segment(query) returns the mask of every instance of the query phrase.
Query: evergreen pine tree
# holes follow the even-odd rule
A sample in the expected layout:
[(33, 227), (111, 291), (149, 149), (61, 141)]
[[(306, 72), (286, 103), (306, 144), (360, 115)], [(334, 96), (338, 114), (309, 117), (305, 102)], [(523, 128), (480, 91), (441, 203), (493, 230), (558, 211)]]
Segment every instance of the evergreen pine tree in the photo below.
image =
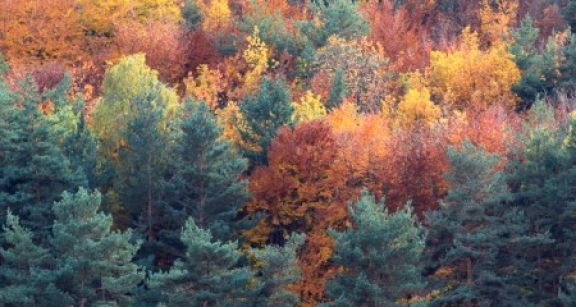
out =
[(8, 210), (6, 222), (3, 228), (3, 239), (10, 248), (0, 248), (0, 253), (2, 260), (0, 267), (0, 306), (60, 306), (72, 303), (71, 298), (64, 293), (56, 289), (54, 282), (57, 275), (52, 270), (53, 260), (48, 250), (34, 243), (32, 233), (20, 225), (18, 217), (13, 215)]
[(4, 75), (5, 73), (9, 71), (10, 67), (1, 51), (0, 54), (0, 77)]
[(214, 241), (209, 231), (199, 228), (191, 217), (187, 222), (182, 233), (181, 239), (186, 248), (186, 256), (176, 261), (174, 265), (169, 271), (156, 273), (152, 275), (148, 282), (149, 287), (164, 294), (162, 301), (170, 306), (238, 306), (247, 305), (252, 294), (249, 288), (249, 283), (253, 276), (249, 268), (238, 265), (241, 255), (236, 242), (223, 243)]
[(560, 289), (559, 297), (561, 302), (566, 306), (574, 306), (576, 303), (576, 279), (570, 279), (572, 280), (568, 280), (565, 284), (565, 289), (561, 290)]
[(195, 0), (186, 0), (182, 9), (182, 15), (189, 29), (194, 30), (198, 28), (201, 25), (203, 18), (202, 14)]
[(568, 0), (565, 7), (562, 11), (562, 16), (566, 21), (570, 27), (572, 32), (576, 32), (576, 1), (574, 0)]
[(21, 82), (22, 91), (16, 92), (10, 92), (0, 81), (0, 215), (4, 216), (9, 208), (20, 218), (23, 225), (41, 238), (47, 238), (52, 218), (51, 206), (54, 201), (59, 199), (62, 192), (85, 185), (85, 178), (82, 173), (73, 168), (59, 146), (55, 127), (39, 109), (38, 105), (41, 98), (34, 83), (29, 78)]
[(99, 186), (97, 174), (97, 142), (89, 128), (85, 120), (83, 112), (84, 103), (79, 103), (75, 105), (74, 115), (76, 120), (74, 129), (64, 140), (64, 144), (63, 148), (64, 154), (68, 159), (73, 167), (82, 173), (86, 178), (88, 188), (95, 188)]
[(253, 306), (274, 306), (278, 307), (285, 306), (297, 306), (300, 302), (298, 295), (288, 290), (287, 286), (300, 280), (300, 270), (298, 264), (297, 251), (304, 243), (304, 235), (293, 234), (282, 247), (270, 245), (266, 245), (263, 249), (253, 249), (252, 254), (256, 261), (255, 269), (258, 282), (257, 290), (254, 295)]
[(326, 103), (327, 108), (331, 110), (337, 108), (343, 101), (346, 97), (347, 93), (347, 89), (346, 85), (344, 81), (344, 74), (343, 70), (339, 68), (336, 71), (332, 80), (332, 86), (330, 90), (328, 99)]
[(99, 212), (101, 197), (98, 192), (90, 193), (82, 187), (76, 194), (64, 193), (61, 201), (54, 204), (53, 208), (55, 217), (53, 228), (53, 234), (50, 240), (52, 252), (55, 258), (56, 266), (60, 271), (57, 283), (58, 288), (66, 292), (78, 306), (92, 305), (98, 303), (128, 305), (131, 300), (131, 294), (136, 289), (136, 285), (143, 279), (143, 275), (138, 266), (131, 262), (139, 247), (138, 243), (131, 243), (132, 234), (130, 230), (123, 232), (112, 231), (112, 216)]
[(301, 31), (318, 47), (324, 46), (330, 36), (335, 35), (345, 39), (356, 39), (367, 35), (370, 29), (369, 24), (358, 10), (358, 5), (355, 1), (341, 0), (315, 0), (309, 2), (310, 10), (321, 19), (320, 26), (310, 21), (301, 23), (300, 26)]
[(383, 202), (377, 203), (373, 196), (364, 190), (360, 200), (349, 208), (354, 227), (342, 232), (330, 231), (336, 245), (332, 258), (335, 263), (344, 267), (344, 272), (328, 283), (327, 294), (334, 300), (327, 305), (343, 306), (393, 306), (397, 300), (417, 291), (422, 287), (420, 260), (425, 244), (425, 236), (424, 231), (417, 221), (409, 205), (394, 214), (389, 214)]
[(181, 124), (181, 129), (174, 152), (175, 156), (171, 161), (175, 174), (169, 184), (170, 192), (169, 198), (176, 217), (180, 217), (174, 232), (179, 231), (185, 222), (185, 217), (192, 216), (201, 229), (208, 229), (217, 240), (224, 241), (230, 240), (240, 234), (235, 219), (248, 197), (247, 182), (240, 179), (247, 166), (247, 161), (234, 152), (231, 144), (221, 138), (221, 130), (217, 125), (215, 117), (204, 102), (195, 103), (188, 101), (186, 105), (186, 117)]
[[(569, 41), (563, 49), (563, 60), (559, 68), (561, 77), (560, 78), (561, 80), (560, 85), (565, 89), (572, 90), (574, 86), (576, 79), (576, 35), (572, 34)], [(576, 2), (574, 5), (576, 6)]]
[(241, 102), (240, 107), (244, 121), (238, 128), (244, 142), (256, 148), (245, 149), (245, 153), (254, 165), (266, 164), (266, 154), (272, 140), (276, 135), (278, 129), (285, 125), (291, 124), (292, 114), (294, 110), (292, 106), (290, 93), (285, 82), (282, 79), (272, 80), (265, 76), (262, 81), (257, 95), (247, 97)]
[(127, 123), (121, 134), (125, 143), (120, 147), (118, 165), (116, 171), (117, 177), (114, 185), (114, 189), (123, 205), (123, 209), (128, 216), (128, 225), (137, 229), (139, 235), (146, 239), (139, 253), (140, 261), (148, 266), (158, 265), (159, 257), (163, 252), (158, 245), (158, 234), (161, 229), (173, 226), (171, 220), (173, 216), (166, 214), (166, 206), (164, 200), (165, 183), (168, 177), (166, 154), (170, 145), (170, 130), (161, 131), (162, 114), (163, 110), (155, 107), (154, 103), (157, 99), (158, 91), (154, 90), (143, 96), (136, 97), (130, 104), (130, 111), (133, 116)]
[(551, 304), (558, 303), (557, 296), (562, 280), (574, 272), (576, 268), (576, 253), (573, 248), (576, 244), (576, 193), (573, 188), (576, 183), (576, 136), (574, 132), (576, 128), (576, 120), (572, 118), (569, 129), (560, 128), (549, 124), (555, 122), (553, 109), (542, 102), (538, 104), (533, 108), (531, 116), (540, 119), (540, 122), (535, 122), (528, 132), (528, 137), (525, 141), (526, 146), (522, 160), (518, 161), (513, 165), (514, 173), (512, 180), (513, 186), (517, 187), (514, 191), (514, 198), (516, 206), (523, 208), (530, 226), (527, 232), (535, 234), (548, 232), (554, 244), (543, 244), (525, 253), (530, 261), (531, 266), (525, 268), (530, 273), (525, 284), (526, 291), (532, 301), (541, 304)]
[[(439, 278), (439, 287), (448, 287), (433, 303), (443, 306), (447, 304), (468, 305), (488, 305), (513, 306), (524, 301), (522, 280), (526, 277), (527, 269), (524, 253), (535, 245), (547, 243), (547, 237), (540, 235), (531, 236), (528, 232), (529, 226), (522, 212), (510, 204), (511, 195), (508, 190), (505, 174), (497, 168), (501, 158), (476, 147), (466, 141), (460, 150), (450, 148), (448, 154), (452, 169), (446, 176), (450, 189), (439, 209), (428, 214), (430, 252), (436, 268), (452, 269), (454, 272)], [(438, 281), (432, 277), (431, 282)]]
[(517, 108), (523, 110), (530, 108), (539, 95), (545, 95), (552, 92), (558, 80), (558, 75), (555, 68), (554, 54), (556, 51), (553, 42), (550, 41), (543, 52), (539, 52), (536, 45), (539, 33), (539, 29), (533, 26), (533, 21), (529, 15), (523, 20), (519, 29), (511, 32), (515, 42), (510, 46), (510, 50), (518, 67), (522, 72), (521, 78), (516, 85), (513, 86), (513, 91), (520, 97), (521, 101)]

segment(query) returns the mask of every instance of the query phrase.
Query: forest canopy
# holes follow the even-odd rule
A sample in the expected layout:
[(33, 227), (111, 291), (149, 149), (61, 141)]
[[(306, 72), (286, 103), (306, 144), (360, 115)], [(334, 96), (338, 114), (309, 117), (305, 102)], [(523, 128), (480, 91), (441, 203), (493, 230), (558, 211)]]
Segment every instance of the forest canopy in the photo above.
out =
[(576, 0), (19, 0), (0, 2), (0, 306), (576, 306), (576, 33)]

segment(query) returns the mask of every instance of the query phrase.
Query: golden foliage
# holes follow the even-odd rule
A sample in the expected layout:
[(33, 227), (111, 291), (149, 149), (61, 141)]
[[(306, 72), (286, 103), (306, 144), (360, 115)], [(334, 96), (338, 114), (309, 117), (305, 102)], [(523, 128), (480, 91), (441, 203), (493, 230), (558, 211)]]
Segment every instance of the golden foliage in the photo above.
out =
[(433, 51), (431, 55), (430, 66), (428, 71), (431, 94), (440, 98), (443, 105), (452, 108), (463, 109), (469, 106), (482, 109), (496, 103), (502, 103), (510, 108), (514, 107), (518, 98), (512, 91), (511, 87), (520, 79), (520, 72), (513, 60), (513, 55), (507, 50), (507, 45), (501, 42), (495, 44), (485, 51), (480, 50), (478, 43), (478, 35), (466, 28), (461, 35), (461, 42), (458, 50), (451, 52)]
[(483, 42), (491, 45), (501, 41), (508, 42), (511, 38), (508, 30), (510, 25), (515, 21), (518, 7), (518, 2), (514, 0), (497, 0), (495, 10), (488, 0), (483, 0), (481, 9), (479, 12), (479, 16), (481, 24), (480, 27), (480, 31)]
[(244, 149), (256, 152), (260, 150), (260, 149), (257, 145), (253, 144), (246, 143), (241, 136), (239, 128), (245, 126), (242, 113), (239, 107), (236, 102), (229, 101), (226, 107), (217, 109), (215, 110), (218, 125), (223, 129), (222, 138), (228, 140), (237, 146), (235, 148), (244, 148)]
[(198, 7), (200, 10), (203, 17), (202, 28), (205, 31), (209, 33), (217, 33), (222, 32), (226, 30), (230, 27), (231, 23), (231, 12), (228, 0), (197, 0), (196, 2)]
[(216, 110), (218, 107), (218, 95), (223, 89), (223, 85), (222, 75), (218, 69), (211, 69), (205, 64), (197, 66), (197, 78), (191, 75), (183, 81), (186, 88), (186, 95), (198, 99), (205, 101), (209, 105), (212, 110)]
[(120, 23), (127, 20), (139, 22), (143, 24), (150, 21), (159, 20), (176, 24), (181, 18), (180, 8), (176, 2), (172, 0), (77, 0), (78, 5), (81, 10), (81, 17), (84, 28), (90, 32), (109, 35), (113, 33), (115, 29), (115, 24)]
[(155, 90), (159, 90), (153, 105), (163, 111), (164, 119), (161, 123), (161, 130), (165, 128), (170, 120), (177, 116), (178, 104), (178, 97), (173, 89), (161, 83), (158, 79), (158, 72), (148, 67), (145, 62), (145, 54), (136, 54), (122, 58), (118, 64), (110, 68), (106, 73), (103, 86), (104, 94), (99, 100), (93, 115), (93, 128), (103, 141), (102, 148), (108, 157), (115, 157), (117, 150), (123, 145), (122, 130), (127, 124), (129, 120), (133, 118), (135, 114), (131, 113), (130, 106), (133, 100), (138, 97), (144, 97)]
[(314, 95), (311, 91), (307, 91), (305, 95), (297, 102), (292, 102), (295, 110), (292, 116), (294, 121), (308, 121), (325, 117), (327, 113), (326, 109), (320, 99), (320, 95)]
[(397, 110), (397, 119), (401, 125), (410, 125), (416, 122), (421, 122), (430, 126), (438, 122), (441, 115), (441, 109), (433, 103), (430, 98), (430, 92), (427, 88), (423, 87), (419, 89), (409, 89), (408, 91), (399, 104)]
[(258, 87), (263, 74), (266, 70), (268, 66), (268, 60), (270, 56), (270, 51), (265, 42), (262, 41), (259, 36), (259, 28), (255, 26), (252, 34), (246, 38), (248, 45), (246, 49), (242, 53), (244, 61), (247, 63), (249, 69), (244, 78), (244, 90), (248, 92), (254, 92)]
[(350, 102), (344, 102), (336, 109), (332, 111), (329, 115), (327, 119), (331, 126), (334, 131), (338, 133), (352, 132), (356, 130), (360, 123), (361, 119), (357, 109), (356, 105)]

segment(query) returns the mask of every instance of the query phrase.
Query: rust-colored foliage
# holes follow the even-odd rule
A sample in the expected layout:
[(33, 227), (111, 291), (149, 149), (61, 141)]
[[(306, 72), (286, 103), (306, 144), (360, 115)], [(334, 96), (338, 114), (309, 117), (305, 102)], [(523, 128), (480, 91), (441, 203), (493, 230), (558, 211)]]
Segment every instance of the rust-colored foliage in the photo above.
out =
[(52, 89), (58, 85), (63, 80), (65, 72), (65, 68), (61, 65), (57, 63), (48, 63), (41, 66), (32, 72), (32, 75), (37, 86), (40, 92), (44, 92)]
[(489, 152), (498, 153), (501, 157), (506, 157), (509, 152), (516, 144), (516, 135), (520, 128), (521, 124), (519, 116), (513, 112), (500, 105), (495, 105), (484, 111), (478, 111), (470, 109), (463, 113), (459, 113), (450, 119), (447, 137), (451, 144), (459, 144), (466, 139), (476, 146), (482, 147)]
[(202, 30), (198, 29), (186, 35), (186, 41), (184, 49), (185, 55), (185, 59), (188, 71), (195, 71), (198, 66), (202, 64), (212, 64), (216, 63), (219, 59), (219, 54), (211, 43), (209, 35)]
[(185, 43), (183, 40), (185, 33), (178, 26), (168, 22), (157, 21), (153, 21), (146, 24), (142, 24), (137, 22), (126, 22), (119, 25), (116, 32), (116, 41), (121, 53), (127, 55), (138, 53), (145, 53), (147, 65), (158, 71), (160, 80), (176, 84), (180, 82), (186, 75), (186, 56)]
[(326, 231), (329, 227), (340, 228), (344, 226), (347, 218), (346, 203), (347, 199), (343, 197), (342, 189), (333, 170), (333, 165), (339, 151), (338, 144), (330, 126), (324, 121), (317, 120), (302, 123), (293, 130), (287, 127), (280, 130), (268, 153), (269, 165), (255, 170), (251, 177), (250, 188), (253, 197), (246, 207), (248, 214), (264, 213), (266, 215), (257, 226), (246, 233), (247, 238), (254, 244), (282, 244), (289, 233), (296, 232), (307, 233), (306, 245), (300, 256), (300, 262), (303, 278), (294, 288), (307, 303), (322, 299), (326, 282), (335, 269), (328, 263), (332, 250), (332, 242)]
[(402, 6), (396, 9), (390, 0), (383, 1), (369, 1), (363, 8), (365, 14), (370, 22), (372, 31), (371, 30), (370, 38), (378, 43), (382, 46), (385, 56), (390, 59), (391, 68), (396, 71), (403, 72), (411, 71), (425, 68), (429, 61), (429, 57), (432, 45), (427, 33), (426, 28), (410, 19), (411, 15), (406, 6)]
[(443, 136), (445, 132), (440, 127), (431, 128), (422, 123), (418, 123), (397, 132), (389, 141), (389, 155), (376, 175), (381, 185), (381, 189), (386, 196), (388, 206), (393, 210), (401, 208), (407, 201), (411, 201), (415, 212), (420, 218), (428, 210), (436, 208), (440, 199), (444, 196), (447, 187), (443, 175), (447, 169), (448, 163), (446, 155), (447, 143)]

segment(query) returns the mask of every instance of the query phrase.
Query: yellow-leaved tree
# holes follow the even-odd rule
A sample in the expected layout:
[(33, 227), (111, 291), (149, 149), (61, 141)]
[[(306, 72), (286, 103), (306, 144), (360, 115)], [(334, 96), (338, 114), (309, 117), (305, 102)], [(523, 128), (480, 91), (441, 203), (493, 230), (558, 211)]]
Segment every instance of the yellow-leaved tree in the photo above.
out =
[(249, 70), (244, 77), (244, 89), (248, 92), (252, 92), (258, 88), (263, 74), (264, 74), (268, 66), (268, 60), (270, 56), (270, 51), (265, 42), (260, 39), (259, 34), (259, 28), (255, 26), (252, 34), (246, 38), (248, 45), (246, 49), (244, 50), (242, 55), (249, 68)]
[(222, 134), (221, 137), (229, 141), (235, 145), (235, 149), (244, 149), (254, 151), (258, 151), (259, 149), (256, 145), (245, 142), (242, 137), (239, 128), (247, 129), (241, 110), (237, 103), (230, 100), (226, 106), (226, 107), (218, 109), (215, 112), (218, 124), (222, 130)]
[(433, 103), (430, 98), (430, 91), (425, 87), (409, 89), (398, 105), (396, 116), (398, 121), (401, 125), (410, 125), (416, 122), (420, 122), (430, 126), (438, 122), (441, 115), (441, 109)]
[(105, 155), (110, 158), (115, 158), (119, 148), (123, 145), (122, 132), (128, 123), (135, 115), (131, 113), (130, 106), (135, 99), (145, 97), (155, 92), (154, 106), (162, 111), (164, 119), (161, 123), (161, 130), (165, 129), (169, 121), (177, 116), (178, 104), (178, 97), (175, 90), (161, 83), (158, 79), (158, 72), (148, 67), (145, 62), (145, 54), (136, 54), (123, 58), (106, 72), (103, 84), (103, 94), (97, 103), (93, 116), (93, 129), (99, 136), (102, 142), (102, 148)]
[(293, 103), (294, 108), (294, 112), (292, 116), (293, 120), (297, 122), (304, 121), (308, 121), (325, 117), (327, 113), (326, 109), (320, 99), (320, 95), (314, 95), (311, 91), (307, 91), (305, 95), (301, 97), (299, 101)]
[(209, 33), (218, 33), (222, 32), (227, 29), (231, 26), (231, 12), (228, 0), (197, 0), (196, 3), (201, 13), (203, 19), (202, 24), (202, 29)]
[(497, 0), (494, 9), (489, 0), (483, 0), (481, 9), (479, 12), (479, 18), (481, 23), (480, 30), (482, 42), (489, 45), (502, 41), (508, 41), (511, 37), (509, 31), (509, 27), (515, 20), (518, 6), (518, 2), (514, 0)]
[(202, 64), (197, 67), (197, 77), (192, 76), (192, 75), (185, 79), (184, 82), (186, 89), (186, 95), (206, 102), (212, 110), (216, 110), (218, 107), (218, 93), (224, 90), (224, 83), (222, 75), (218, 69), (211, 69), (207, 64)]
[(327, 119), (331, 126), (333, 130), (337, 133), (351, 133), (356, 130), (359, 126), (361, 122), (362, 118), (359, 113), (356, 104), (346, 101), (339, 106), (339, 107), (335, 109), (329, 114)]
[(176, 1), (170, 0), (76, 0), (81, 13), (81, 19), (85, 30), (89, 33), (109, 35), (113, 34), (116, 23), (120, 23), (124, 20), (137, 21), (143, 23), (152, 20), (159, 20), (176, 23), (180, 21), (181, 17), (181, 10)]
[(515, 106), (518, 98), (512, 91), (512, 86), (517, 83), (520, 77), (520, 72), (513, 59), (513, 55), (509, 52), (506, 43), (498, 42), (485, 50), (481, 50), (479, 46), (478, 34), (465, 27), (461, 35), (460, 44), (457, 50), (452, 52), (433, 51), (431, 54), (430, 65), (427, 71), (428, 75), (431, 94), (439, 98), (443, 106), (449, 108), (463, 109), (470, 106), (480, 109), (485, 109), (495, 103), (502, 103), (511, 108)]

